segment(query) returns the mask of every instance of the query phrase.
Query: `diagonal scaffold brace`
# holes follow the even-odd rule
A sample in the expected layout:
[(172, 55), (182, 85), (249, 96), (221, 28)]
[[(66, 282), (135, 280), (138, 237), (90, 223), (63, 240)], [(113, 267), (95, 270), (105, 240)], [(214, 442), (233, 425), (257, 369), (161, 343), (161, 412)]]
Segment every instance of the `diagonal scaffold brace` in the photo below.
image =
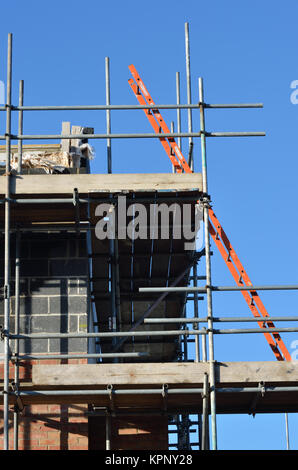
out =
[[(253, 285), (221, 225), (212, 208), (209, 205), (209, 231), (212, 238), (226, 264), (236, 283), (240, 287)], [(278, 361), (291, 361), (291, 356), (288, 350), (279, 334), (266, 332), (266, 329), (275, 327), (272, 321), (266, 320), (269, 315), (263, 303), (256, 290), (241, 291), (241, 292), (253, 316), (261, 320), (256, 322), (263, 331), (264, 329), (264, 335), (270, 347)], [(169, 137), (165, 138), (159, 138), (176, 171), (180, 172), (193, 173), (184, 157), (174, 138)], [(152, 98), (134, 66), (130, 64), (129, 69), (133, 77), (128, 82), (137, 99), (142, 106), (149, 105), (154, 105)], [(144, 109), (145, 114), (156, 133), (164, 133), (169, 134), (170, 132), (158, 109), (152, 108), (148, 109)]]

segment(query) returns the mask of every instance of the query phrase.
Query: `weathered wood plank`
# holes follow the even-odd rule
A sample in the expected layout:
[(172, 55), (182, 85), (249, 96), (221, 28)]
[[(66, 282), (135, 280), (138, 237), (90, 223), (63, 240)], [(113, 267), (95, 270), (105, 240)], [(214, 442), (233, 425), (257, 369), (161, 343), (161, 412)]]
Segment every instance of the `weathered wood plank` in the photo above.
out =
[[(51, 195), (60, 194), (71, 195), (76, 187), (80, 194), (84, 194), (100, 192), (142, 191), (170, 190), (175, 191), (187, 191), (193, 189), (201, 190), (202, 186), (202, 177), (200, 173), (195, 173), (191, 174), (73, 174), (51, 175), (22, 175), (11, 177), (11, 190), (12, 194), (22, 195), (32, 195), (36, 194)], [(0, 178), (0, 194), (5, 194), (5, 178)]]
[[(41, 143), (43, 144), (23, 144), (23, 147), (24, 151), (28, 152), (33, 151), (37, 152), (37, 151), (41, 152), (42, 151), (50, 152), (51, 151), (56, 152), (60, 150), (61, 150), (61, 146), (62, 145), (53, 143), (47, 144)], [(4, 145), (0, 145), (0, 154), (6, 154), (6, 146)], [(17, 153), (18, 151), (18, 146), (16, 145), (12, 145), (11, 148), (11, 152), (13, 153)]]
[[(68, 122), (62, 122), (62, 128), (61, 135), (70, 135), (71, 131), (71, 123), (67, 121)], [(61, 139), (61, 151), (64, 152), (69, 152), (70, 150), (70, 140), (65, 139)]]
[[(60, 144), (28, 144), (30, 145), (23, 144), (23, 153), (31, 152), (32, 153), (44, 152), (44, 151), (53, 153), (57, 152), (61, 150), (61, 148)], [(0, 160), (1, 166), (6, 159), (6, 151), (5, 146), (1, 145), (0, 146)], [(14, 144), (11, 148), (11, 152), (12, 156), (18, 153), (18, 146)]]
[[(202, 385), (204, 374), (209, 372), (209, 365), (205, 363), (161, 363), (149, 364), (144, 363), (140, 364), (99, 364), (77, 365), (33, 365), (33, 386), (104, 386), (108, 384), (129, 386), (136, 385), (150, 385), (175, 384)], [(298, 378), (298, 362), (232, 362), (216, 364), (217, 384), (231, 384), (235, 383), (245, 385), (259, 384), (259, 382), (284, 384), (297, 382)]]

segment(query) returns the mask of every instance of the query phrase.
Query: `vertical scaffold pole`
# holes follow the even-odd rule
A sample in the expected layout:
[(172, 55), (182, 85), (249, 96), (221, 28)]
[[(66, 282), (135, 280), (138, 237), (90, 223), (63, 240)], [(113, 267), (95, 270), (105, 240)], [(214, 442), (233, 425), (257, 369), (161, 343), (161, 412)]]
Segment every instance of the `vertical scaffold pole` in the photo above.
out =
[[(202, 415), (198, 414), (198, 426), (199, 446), (200, 450), (202, 450)], [(200, 360), (200, 350), (199, 337), (197, 334), (195, 337), (195, 362), (199, 362)], [(199, 317), (198, 300), (198, 293), (194, 291), (194, 317), (197, 318)], [(193, 266), (193, 286), (197, 288), (197, 280), (198, 282), (197, 273), (197, 263), (195, 262)], [(196, 322), (193, 326), (194, 329), (198, 329), (198, 325)]]
[[(112, 237), (109, 241), (110, 257), (110, 289), (111, 303), (110, 301), (111, 309), (111, 313), (112, 331), (115, 332), (117, 331), (117, 319), (118, 321), (117, 312), (117, 296), (116, 273), (116, 267), (115, 244), (115, 238)], [(117, 211), (115, 205), (111, 205), (111, 210), (109, 215), (112, 226), (113, 224), (113, 230), (116, 234), (116, 215)], [(117, 338), (113, 336), (112, 343), (114, 349), (117, 342)], [(115, 357), (112, 362), (119, 362), (119, 358)]]
[(209, 359), (210, 369), (209, 373), (210, 389), (210, 403), (211, 419), (212, 441), (212, 446), (213, 450), (217, 450), (217, 437), (216, 414), (216, 402), (215, 379), (214, 347), (213, 328), (212, 294), (211, 269), (210, 239), (209, 228), (209, 201), (207, 197), (208, 190), (207, 175), (206, 147), (205, 124), (203, 80), (203, 79), (199, 77), (199, 91), (200, 113), (201, 146), (202, 160), (202, 178), (204, 198), (204, 222), (205, 244), (206, 276), (207, 300), (208, 331), (209, 355)]
[(106, 450), (111, 450), (111, 414), (107, 410), (105, 423), (106, 425)]
[[(20, 331), (19, 325), (20, 303), (20, 233), (19, 229), (16, 233), (16, 248), (15, 271), (15, 334), (18, 335)], [(18, 390), (19, 386), (19, 340), (15, 340), (15, 354), (16, 358), (14, 379), (16, 390)], [(18, 450), (18, 435), (19, 415), (19, 411), (16, 406), (14, 412), (14, 450)]]
[(288, 414), (289, 413), (285, 413), (285, 419), (286, 435), (286, 446), (287, 450), (290, 450), (290, 446), (289, 433)]
[(11, 154), (11, 94), (12, 72), (12, 34), (9, 32), (8, 39), (7, 70), (7, 89), (6, 112), (6, 181), (5, 204), (5, 223), (4, 266), (4, 329), (6, 333), (4, 339), (4, 450), (9, 450), (9, 366), (10, 362), (9, 339), (10, 315), (10, 174), (11, 166), (10, 162)]
[[(200, 360), (200, 352), (199, 337), (197, 334), (195, 337), (195, 362), (199, 362)], [(198, 306), (198, 292), (194, 292), (194, 318), (198, 318), (199, 317)], [(196, 261), (193, 266), (193, 286), (195, 287), (199, 286), (197, 284), (198, 277), (197, 279), (197, 266)], [(198, 329), (198, 324), (194, 323), (193, 327), (194, 329)]]
[[(110, 238), (110, 270), (111, 284), (110, 288), (111, 296), (111, 304), (112, 326), (112, 330), (115, 331), (117, 330), (117, 298), (116, 291), (117, 287), (116, 282), (115, 250), (115, 240)], [(110, 105), (110, 64), (109, 57), (105, 57), (105, 77), (106, 99), (106, 105)], [(112, 174), (112, 166), (111, 143), (111, 139), (107, 137), (107, 170), (108, 174)], [(111, 134), (111, 113), (108, 108), (106, 111), (106, 128), (107, 134)], [(110, 215), (113, 219), (113, 223), (116, 223), (115, 218), (116, 211), (114, 205), (113, 211)], [(113, 338), (113, 347), (116, 343), (116, 338)], [(114, 362), (118, 362), (118, 358), (114, 358)]]
[[(190, 64), (190, 56), (189, 33), (189, 24), (185, 22), (185, 43), (186, 65), (186, 71), (187, 93), (187, 104), (191, 105), (191, 87)], [(189, 137), (189, 149), (188, 164), (190, 167), (193, 172), (194, 167), (192, 155), (193, 139), (192, 137)], [(188, 132), (192, 134), (192, 111), (189, 107), (188, 112)]]
[[(110, 105), (110, 74), (109, 57), (105, 57), (105, 72), (106, 94), (106, 105)], [(109, 174), (112, 173), (112, 169), (111, 148), (111, 140), (109, 137), (107, 140), (107, 170)], [(111, 114), (109, 109), (107, 109), (106, 112), (106, 122), (107, 134), (111, 134)]]
[[(15, 334), (19, 334), (19, 325), (20, 303), (20, 239), (21, 235), (19, 231), (16, 232), (15, 275)], [(19, 339), (15, 343), (15, 353), (16, 357), (14, 377), (15, 386), (18, 391), (19, 385), (19, 361), (18, 357), (19, 353)], [(19, 419), (19, 411), (16, 407), (14, 413), (14, 450), (18, 450)], [(22, 162), (23, 142), (20, 138), (18, 141), (18, 162), (17, 173), (20, 174), (22, 173)], [(19, 107), (23, 106), (24, 102), (24, 81), (20, 79), (19, 86)], [(23, 111), (19, 109), (18, 116), (18, 131), (19, 135), (23, 135)]]
[[(179, 72), (176, 72), (176, 99), (177, 105), (180, 105), (180, 76)], [(180, 108), (177, 108), (177, 132), (180, 133), (181, 133), (181, 112)], [(178, 137), (178, 144), (179, 148), (181, 151), (182, 153), (182, 138), (180, 137)]]
[[(209, 403), (208, 380), (208, 375), (206, 372), (204, 375), (203, 391), (202, 406), (202, 450), (209, 450)], [(206, 338), (206, 334), (202, 334), (202, 361), (207, 363), (207, 351)], [(202, 330), (206, 330), (205, 326)]]
[(202, 423), (202, 435), (201, 450), (209, 450), (209, 406), (208, 393), (209, 395), (208, 386), (208, 374), (206, 373), (204, 374), (203, 391), (203, 403), (202, 408), (203, 408), (202, 412), (203, 416)]
[[(22, 174), (22, 152), (23, 142), (20, 138), (18, 141), (18, 174)], [(19, 107), (23, 106), (24, 100), (24, 81), (20, 79), (19, 86)], [(23, 135), (23, 111), (19, 109), (18, 116), (18, 131), (19, 135)]]
[[(115, 296), (116, 316), (116, 320), (118, 328), (118, 329), (121, 328), (122, 323), (121, 316), (121, 302), (120, 283), (119, 260), (119, 254), (118, 231), (118, 214), (117, 205), (115, 205), (115, 229), (114, 252), (114, 271), (115, 279)], [(118, 358), (118, 362), (120, 361), (121, 363), (121, 359)]]
[[(172, 120), (171, 123), (170, 129), (171, 133), (174, 133), (174, 123)], [(175, 167), (176, 166), (172, 165), (172, 173), (175, 173)]]

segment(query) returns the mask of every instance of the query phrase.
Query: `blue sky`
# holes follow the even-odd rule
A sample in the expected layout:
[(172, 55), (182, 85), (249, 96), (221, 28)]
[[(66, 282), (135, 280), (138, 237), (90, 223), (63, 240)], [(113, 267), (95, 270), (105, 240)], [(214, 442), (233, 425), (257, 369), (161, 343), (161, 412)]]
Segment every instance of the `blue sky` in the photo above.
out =
[[(175, 72), (181, 73), (181, 102), (186, 103), (184, 39), (184, 22), (189, 22), (191, 51), (192, 97), (194, 102), (198, 100), (198, 76), (204, 77), (205, 99), (208, 103), (264, 102), (264, 110), (206, 110), (207, 131), (266, 131), (266, 137), (230, 139), (208, 139), (207, 146), (209, 188), (215, 211), (253, 282), (257, 284), (298, 284), (297, 267), (297, 140), (298, 106), (291, 103), (291, 82), (298, 79), (297, 45), (298, 41), (297, 18), (298, 6), (296, 1), (235, 1), (167, 0), (133, 4), (115, 0), (107, 2), (91, 0), (85, 3), (74, 0), (44, 2), (15, 0), (1, 5), (2, 23), (0, 34), (0, 80), (6, 80), (6, 60), (7, 32), (14, 34), (13, 83), (13, 102), (17, 104), (19, 79), (25, 80), (25, 105), (105, 104), (104, 58), (110, 56), (112, 104), (135, 104), (136, 100), (127, 83), (129, 76), (128, 65), (134, 63), (156, 103), (175, 103)], [(257, 415), (254, 419), (249, 416), (218, 417), (219, 445), (220, 449), (285, 449), (284, 415)], [(119, 173), (171, 172), (169, 161), (158, 141), (142, 140), (135, 142), (126, 140), (112, 142), (113, 171)], [(98, 112), (64, 112), (26, 113), (24, 120), (24, 134), (60, 133), (62, 120), (93, 127), (97, 133), (105, 132), (105, 114)], [(215, 355), (216, 360), (275, 360), (262, 335), (233, 338), (216, 338)], [(273, 292), (260, 294), (271, 315), (297, 314), (297, 292)], [(112, 132), (152, 132), (142, 111), (135, 112), (112, 113)], [(240, 293), (214, 294), (214, 314), (250, 314)], [(214, 284), (229, 285), (232, 280), (214, 246), (212, 271)], [(95, 141), (96, 158), (92, 164), (93, 172), (106, 173), (106, 143)], [(291, 446), (298, 449), (298, 418), (292, 414), (289, 418)], [(200, 142), (196, 140), (194, 146), (195, 169), (200, 172)], [(282, 336), (291, 351), (291, 341), (298, 339), (298, 334)], [(167, 111), (162, 113), (168, 123), (176, 118), (176, 112)], [(199, 130), (199, 115), (193, 113), (194, 130)], [(183, 114), (183, 130), (187, 129), (186, 114)], [(4, 134), (4, 115), (0, 119), (1, 130)], [(183, 149), (187, 154), (187, 142), (183, 142)]]

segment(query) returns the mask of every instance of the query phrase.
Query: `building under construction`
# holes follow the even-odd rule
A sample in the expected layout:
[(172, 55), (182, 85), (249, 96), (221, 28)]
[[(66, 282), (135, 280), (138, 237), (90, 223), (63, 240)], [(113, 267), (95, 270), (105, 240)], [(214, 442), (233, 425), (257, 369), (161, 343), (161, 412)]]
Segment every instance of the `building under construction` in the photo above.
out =
[[(110, 450), (198, 450), (217, 449), (217, 414), (246, 413), (298, 412), (298, 369), (281, 337), (282, 332), (298, 332), (296, 327), (277, 328), (276, 322), (297, 321), (297, 317), (270, 317), (257, 292), (264, 290), (298, 289), (298, 286), (256, 286), (250, 280), (214, 211), (208, 191), (206, 141), (213, 137), (260, 137), (264, 132), (210, 132), (205, 129), (205, 113), (207, 109), (234, 108), (261, 108), (261, 104), (209, 104), (204, 102), (203, 79), (199, 80), (199, 103), (191, 103), (188, 23), (185, 27), (187, 91), (188, 104), (180, 104), (180, 78), (176, 75), (177, 100), (175, 104), (163, 105), (156, 104), (135, 67), (130, 65), (129, 85), (136, 100), (135, 105), (110, 105), (109, 61), (106, 57), (106, 104), (79, 106), (24, 106), (22, 80), (20, 84), (18, 105), (12, 105), (12, 34), (8, 39), (7, 100), (0, 110), (6, 114), (6, 128), (0, 138), (4, 142), (0, 149), (1, 169), (1, 275), (3, 287), (1, 303), (1, 369), (3, 413), (2, 432), (3, 449), (62, 450), (71, 449)], [(169, 173), (112, 174), (111, 153), (112, 139), (159, 139), (169, 163)], [(26, 111), (92, 110), (106, 113), (106, 130), (98, 135), (93, 128), (63, 122), (60, 135), (23, 135), (23, 117)], [(272, 362), (222, 362), (214, 354), (214, 342), (217, 334), (263, 334), (272, 351)], [(213, 313), (212, 296), (214, 291), (239, 291), (248, 306), (248, 317), (218, 317)], [(110, 116), (114, 109), (126, 113), (131, 109), (139, 109), (145, 124), (152, 125), (152, 133), (136, 134), (112, 134)], [(214, 248), (222, 256), (235, 282), (232, 286), (214, 286), (211, 277), (211, 240)], [(92, 174), (89, 165), (93, 156), (92, 139), (101, 139), (107, 142), (107, 174)], [(202, 172), (194, 172), (192, 149), (194, 139), (200, 139)], [(163, 109), (177, 110), (177, 130), (167, 125), (162, 116)], [(194, 109), (200, 113), (200, 131), (193, 132), (191, 114)], [(188, 132), (181, 132), (181, 109), (188, 111)], [(18, 132), (13, 135), (11, 122), (13, 112), (18, 114)], [(181, 151), (181, 138), (189, 139), (189, 151), (185, 157)], [(187, 303), (192, 303), (192, 318), (187, 315)], [(199, 233), (205, 241), (201, 246), (197, 242)], [(243, 322), (251, 324), (250, 328), (240, 328)], [(221, 326), (233, 323), (233, 329)]]

